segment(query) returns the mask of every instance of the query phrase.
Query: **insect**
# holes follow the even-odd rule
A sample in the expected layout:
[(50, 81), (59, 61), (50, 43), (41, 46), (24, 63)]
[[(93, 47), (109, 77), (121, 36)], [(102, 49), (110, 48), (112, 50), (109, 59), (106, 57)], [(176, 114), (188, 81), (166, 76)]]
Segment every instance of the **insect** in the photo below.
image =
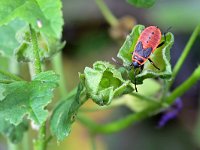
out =
[(146, 28), (145, 28), (140, 35), (134, 49), (134, 51), (132, 54), (132, 62), (130, 66), (133, 66), (134, 68), (134, 77), (135, 81), (134, 81), (136, 92), (139, 92), (137, 91), (136, 82), (136, 77), (135, 79), (136, 73), (136, 68), (141, 68), (141, 70), (142, 70), (146, 61), (149, 60), (152, 65), (157, 69), (160, 70), (154, 63), (150, 58), (150, 56), (157, 48), (161, 46), (165, 43), (166, 39), (165, 32), (164, 35), (164, 40), (165, 41), (161, 42), (162, 34), (160, 30), (157, 26), (150, 26)]

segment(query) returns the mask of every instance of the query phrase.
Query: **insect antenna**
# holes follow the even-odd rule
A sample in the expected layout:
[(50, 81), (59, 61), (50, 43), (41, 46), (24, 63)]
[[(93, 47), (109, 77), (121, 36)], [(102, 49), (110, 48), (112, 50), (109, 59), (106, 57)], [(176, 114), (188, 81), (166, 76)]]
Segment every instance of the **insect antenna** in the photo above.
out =
[(166, 35), (172, 27), (171, 25), (170, 27), (168, 27), (166, 31), (163, 33), (164, 39), (166, 42)]
[(135, 89), (137, 93), (138, 91), (136, 85), (136, 69), (134, 67), (134, 79)]
[(112, 61), (120, 66), (123, 66), (123, 64), (119, 62), (113, 57), (112, 56)]

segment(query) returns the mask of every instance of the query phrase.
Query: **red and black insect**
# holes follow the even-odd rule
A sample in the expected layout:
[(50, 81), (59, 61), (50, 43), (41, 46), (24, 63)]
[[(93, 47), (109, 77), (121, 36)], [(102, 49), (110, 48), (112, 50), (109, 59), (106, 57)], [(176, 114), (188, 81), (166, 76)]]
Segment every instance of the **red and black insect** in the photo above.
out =
[[(136, 75), (136, 68), (141, 68), (142, 71), (144, 65), (147, 60), (149, 60), (152, 65), (157, 69), (160, 70), (154, 63), (150, 58), (150, 55), (159, 47), (163, 45), (166, 39), (165, 34), (164, 35), (165, 40), (162, 42), (161, 43), (162, 34), (160, 30), (157, 26), (150, 26), (146, 28), (145, 28), (140, 35), (134, 49), (134, 51), (132, 54), (132, 62), (131, 66), (135, 67), (134, 68), (134, 76), (137, 76)], [(135, 79), (135, 87), (137, 93), (136, 81), (136, 78), (134, 77)]]

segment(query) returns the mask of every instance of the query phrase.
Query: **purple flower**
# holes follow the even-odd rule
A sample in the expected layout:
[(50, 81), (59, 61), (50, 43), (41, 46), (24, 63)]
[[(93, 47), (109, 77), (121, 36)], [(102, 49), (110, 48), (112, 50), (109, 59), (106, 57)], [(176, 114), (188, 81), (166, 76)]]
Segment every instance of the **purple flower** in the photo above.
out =
[(162, 116), (160, 120), (159, 119), (158, 127), (160, 128), (164, 126), (169, 120), (176, 118), (176, 117), (179, 113), (181, 110), (183, 106), (183, 104), (180, 98), (177, 98), (173, 105), (168, 108), (168, 109), (164, 111)]

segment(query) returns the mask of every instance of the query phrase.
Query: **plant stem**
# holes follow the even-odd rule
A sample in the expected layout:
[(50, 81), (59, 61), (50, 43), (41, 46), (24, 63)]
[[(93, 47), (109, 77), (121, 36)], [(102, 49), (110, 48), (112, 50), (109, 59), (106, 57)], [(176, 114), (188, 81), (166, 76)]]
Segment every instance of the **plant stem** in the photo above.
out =
[(129, 93), (129, 94), (142, 100), (147, 100), (145, 101), (153, 102), (154, 105), (152, 105), (147, 109), (143, 111), (136, 113), (131, 114), (119, 120), (105, 125), (106, 124), (102, 125), (98, 124), (87, 118), (83, 116), (82, 115), (78, 116), (79, 121), (87, 127), (91, 132), (95, 134), (96, 133), (100, 133), (109, 134), (120, 131), (121, 130), (129, 126), (135, 122), (139, 121), (153, 114), (153, 112), (154, 112), (162, 108), (166, 108), (166, 103), (162, 103), (153, 99), (149, 97), (146, 97), (137, 93), (133, 92), (134, 93)]
[(30, 27), (31, 39), (33, 48), (34, 60), (34, 68), (35, 74), (37, 74), (41, 72), (42, 72), (40, 58), (39, 54), (39, 50), (37, 38), (37, 35), (34, 29), (32, 29), (31, 25), (28, 26)]
[(88, 113), (92, 112), (101, 111), (112, 109), (120, 106), (125, 105), (125, 101), (119, 100), (113, 100), (111, 104), (107, 106), (100, 106), (102, 107), (96, 106), (92, 108), (80, 108), (79, 112)]
[(44, 122), (41, 126), (39, 130), (38, 137), (34, 144), (34, 149), (37, 150), (45, 150), (47, 145), (46, 140), (46, 122)]
[(3, 76), (7, 76), (12, 79), (16, 81), (21, 81), (23, 80), (19, 77), (11, 73), (3, 71), (4, 70), (0, 70), (0, 74), (5, 75)]
[[(118, 107), (119, 106), (125, 105), (126, 103), (126, 101), (122, 100), (115, 100), (117, 101), (113, 101), (110, 105), (106, 106), (98, 107), (99, 106), (92, 108), (82, 108), (78, 111), (80, 112), (84, 112), (84, 113), (100, 111), (107, 110)], [(166, 106), (165, 107), (167, 106), (163, 104), (165, 103), (161, 103), (160, 101), (156, 101), (155, 99), (141, 95), (141, 94), (134, 92), (133, 93), (129, 93), (129, 95), (131, 95), (145, 101), (152, 102), (152, 103), (158, 105), (156, 104), (160, 105), (159, 104), (162, 106)]]
[(60, 92), (62, 98), (66, 96), (67, 95), (67, 91), (65, 78), (64, 75), (63, 68), (62, 63), (63, 65), (62, 60), (62, 53), (60, 52), (54, 56), (52, 62), (54, 71), (60, 75), (60, 81), (59, 85), (60, 84), (59, 88)]
[(139, 121), (152, 115), (152, 112), (156, 111), (159, 107), (160, 109), (160, 105), (154, 105), (144, 111), (143, 111), (136, 113), (131, 114), (117, 121), (110, 123), (101, 125), (96, 123), (89, 119), (83, 116), (79, 115), (78, 117), (79, 121), (83, 124), (94, 134), (98, 133), (109, 134), (114, 133), (126, 128), (135, 122)]
[(173, 70), (172, 76), (173, 78), (169, 84), (168, 86), (170, 89), (170, 87), (173, 83), (175, 78), (183, 64), (183, 63), (185, 60), (193, 45), (200, 32), (200, 25), (198, 25), (193, 32), (183, 51), (179, 59), (178, 60), (178, 61), (175, 66)]
[(200, 80), (200, 66), (198, 66), (189, 78), (176, 88), (166, 100), (165, 102), (170, 105), (173, 104), (177, 97), (179, 97), (183, 94), (189, 89), (199, 80)]
[(101, 12), (108, 23), (112, 26), (114, 26), (118, 24), (118, 20), (117, 19), (112, 13), (103, 0), (96, 0), (96, 4), (97, 4)]
[[(31, 26), (31, 25), (28, 26), (30, 27), (31, 39), (33, 48), (34, 60), (34, 70), (36, 75), (42, 72), (41, 65), (40, 57), (39, 54), (39, 50), (37, 38), (37, 35), (35, 31)], [(41, 126), (38, 133), (38, 139), (35, 141), (34, 145), (34, 149), (37, 150), (45, 150), (46, 148), (46, 122), (44, 122)]]
[(153, 103), (160, 104), (162, 104), (158, 101), (156, 101), (156, 100), (149, 97), (147, 97), (135, 92), (131, 93), (129, 93), (129, 94), (142, 100), (148, 101)]

